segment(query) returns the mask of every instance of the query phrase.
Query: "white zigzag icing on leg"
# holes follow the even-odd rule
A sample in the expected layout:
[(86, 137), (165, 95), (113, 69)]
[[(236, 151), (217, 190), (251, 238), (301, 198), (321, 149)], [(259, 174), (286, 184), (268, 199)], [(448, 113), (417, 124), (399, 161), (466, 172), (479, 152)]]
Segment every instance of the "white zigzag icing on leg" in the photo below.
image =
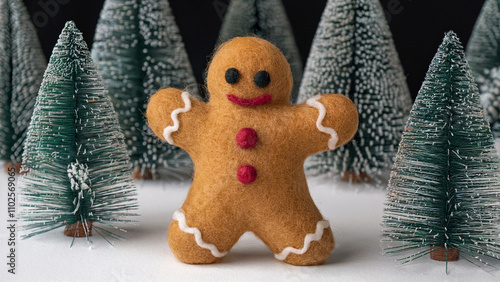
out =
[(191, 108), (191, 102), (189, 98), (190, 94), (187, 92), (182, 92), (181, 96), (185, 105), (184, 104), (184, 108), (179, 108), (175, 110), (171, 113), (171, 119), (172, 119), (174, 123), (175, 124), (171, 126), (167, 126), (164, 130), (163, 135), (165, 139), (169, 144), (173, 145), (174, 143), (173, 138), (172, 140), (171, 134), (179, 129), (180, 123), (178, 117), (179, 114), (188, 112)]
[(201, 233), (199, 229), (195, 227), (189, 227), (186, 222), (185, 214), (182, 210), (178, 210), (174, 212), (173, 219), (174, 220), (178, 221), (179, 228), (184, 232), (189, 234), (193, 234), (195, 238), (196, 244), (202, 248), (210, 250), (213, 256), (219, 258), (225, 256), (229, 252), (219, 252), (217, 248), (214, 244), (203, 242)]
[(328, 142), (328, 146), (331, 150), (335, 149), (336, 144), (338, 140), (338, 136), (336, 131), (332, 128), (328, 127), (323, 127), (322, 122), (326, 115), (326, 109), (322, 103), (318, 101), (321, 97), (321, 95), (317, 95), (310, 98), (306, 101), (307, 105), (311, 106), (318, 109), (319, 110), (319, 114), (318, 118), (316, 122), (316, 125), (319, 131), (332, 135)]
[(311, 242), (321, 240), (324, 230), (330, 226), (329, 222), (326, 220), (322, 220), (317, 223), (315, 233), (310, 233), (305, 236), (304, 240), (304, 244), (302, 249), (297, 249), (292, 247), (288, 247), (284, 248), (282, 252), (278, 254), (275, 254), (275, 258), (279, 260), (285, 260), (290, 253), (301, 255), (303, 254), (309, 249)]

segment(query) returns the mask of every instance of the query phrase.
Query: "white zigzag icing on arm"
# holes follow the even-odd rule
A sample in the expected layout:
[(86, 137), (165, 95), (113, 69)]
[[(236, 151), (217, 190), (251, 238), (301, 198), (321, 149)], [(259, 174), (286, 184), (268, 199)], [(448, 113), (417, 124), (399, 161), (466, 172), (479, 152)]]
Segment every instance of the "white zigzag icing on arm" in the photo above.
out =
[(328, 146), (330, 150), (334, 150), (338, 140), (338, 135), (336, 131), (332, 128), (328, 127), (323, 127), (322, 122), (326, 115), (326, 109), (322, 103), (318, 101), (321, 97), (321, 95), (317, 95), (310, 98), (306, 101), (307, 105), (318, 109), (319, 110), (319, 114), (318, 118), (316, 122), (316, 125), (319, 131), (332, 135), (331, 136), (328, 142)]
[(219, 258), (225, 256), (229, 252), (220, 252), (214, 244), (203, 242), (201, 233), (199, 229), (195, 227), (189, 227), (186, 222), (185, 214), (182, 210), (178, 210), (174, 212), (173, 219), (174, 220), (178, 221), (179, 228), (184, 232), (189, 234), (193, 234), (195, 238), (195, 240), (198, 246), (202, 248), (210, 250), (213, 256)]
[(311, 242), (321, 240), (324, 230), (330, 226), (329, 222), (326, 220), (322, 220), (317, 223), (315, 233), (310, 233), (305, 236), (304, 240), (304, 244), (302, 249), (297, 249), (292, 247), (288, 247), (284, 248), (282, 252), (278, 254), (275, 254), (275, 258), (279, 260), (285, 260), (290, 253), (301, 255), (303, 254), (309, 249)]
[(184, 103), (184, 107), (182, 108), (175, 109), (171, 114), (171, 118), (173, 121), (175, 123), (171, 126), (167, 126), (164, 130), (163, 135), (165, 139), (169, 144), (173, 145), (174, 143), (173, 139), (171, 135), (171, 134), (179, 129), (180, 123), (178, 117), (179, 114), (188, 112), (191, 108), (191, 102), (189, 98), (190, 94), (187, 92), (183, 92), (181, 95), (182, 99)]

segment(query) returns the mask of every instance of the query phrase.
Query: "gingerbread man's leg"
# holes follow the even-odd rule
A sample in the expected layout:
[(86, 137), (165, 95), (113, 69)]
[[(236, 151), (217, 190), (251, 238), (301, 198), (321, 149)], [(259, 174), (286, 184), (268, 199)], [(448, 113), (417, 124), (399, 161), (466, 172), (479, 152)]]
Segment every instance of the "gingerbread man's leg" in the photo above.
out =
[(276, 216), (276, 220), (269, 220), (262, 223), (257, 230), (254, 231), (257, 237), (261, 238), (266, 244), (275, 254), (275, 258), (286, 262), (293, 265), (315, 265), (322, 264), (331, 254), (335, 245), (333, 235), (328, 221), (324, 219), (315, 208), (313, 212), (308, 213), (303, 210), (304, 214), (292, 216), (293, 220), (288, 221)]
[(192, 217), (186, 215), (182, 209), (174, 213), (173, 219), (170, 225), (168, 233), (168, 241), (171, 249), (177, 259), (185, 263), (196, 264), (206, 264), (218, 262), (225, 256), (241, 236), (243, 232), (235, 230), (231, 227), (231, 222), (235, 221), (228, 217), (215, 217), (210, 219), (196, 220), (197, 222), (193, 223), (189, 220), (196, 218), (196, 214)]

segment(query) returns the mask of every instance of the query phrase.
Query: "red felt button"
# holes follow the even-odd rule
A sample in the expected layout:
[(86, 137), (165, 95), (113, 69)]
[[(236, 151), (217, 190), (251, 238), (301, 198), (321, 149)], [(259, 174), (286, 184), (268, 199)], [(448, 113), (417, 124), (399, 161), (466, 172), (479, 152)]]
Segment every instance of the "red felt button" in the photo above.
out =
[(257, 172), (255, 168), (251, 165), (243, 165), (239, 167), (237, 175), (240, 182), (244, 184), (249, 184), (255, 181), (257, 177)]
[(258, 136), (255, 130), (251, 128), (243, 128), (241, 129), (240, 129), (236, 136), (236, 141), (239, 147), (244, 148), (242, 149), (247, 149), (255, 147), (258, 141)]

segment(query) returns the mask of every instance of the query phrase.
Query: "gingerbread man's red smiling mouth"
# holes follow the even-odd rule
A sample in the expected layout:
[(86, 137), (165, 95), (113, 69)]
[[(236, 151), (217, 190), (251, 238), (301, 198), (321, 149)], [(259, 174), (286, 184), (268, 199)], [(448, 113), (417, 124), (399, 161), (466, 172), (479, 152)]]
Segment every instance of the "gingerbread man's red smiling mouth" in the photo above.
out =
[(235, 104), (248, 107), (251, 106), (257, 106), (266, 104), (272, 101), (272, 97), (273, 98), (271, 94), (263, 94), (258, 96), (254, 98), (248, 99), (239, 97), (233, 94), (227, 94), (227, 99)]

